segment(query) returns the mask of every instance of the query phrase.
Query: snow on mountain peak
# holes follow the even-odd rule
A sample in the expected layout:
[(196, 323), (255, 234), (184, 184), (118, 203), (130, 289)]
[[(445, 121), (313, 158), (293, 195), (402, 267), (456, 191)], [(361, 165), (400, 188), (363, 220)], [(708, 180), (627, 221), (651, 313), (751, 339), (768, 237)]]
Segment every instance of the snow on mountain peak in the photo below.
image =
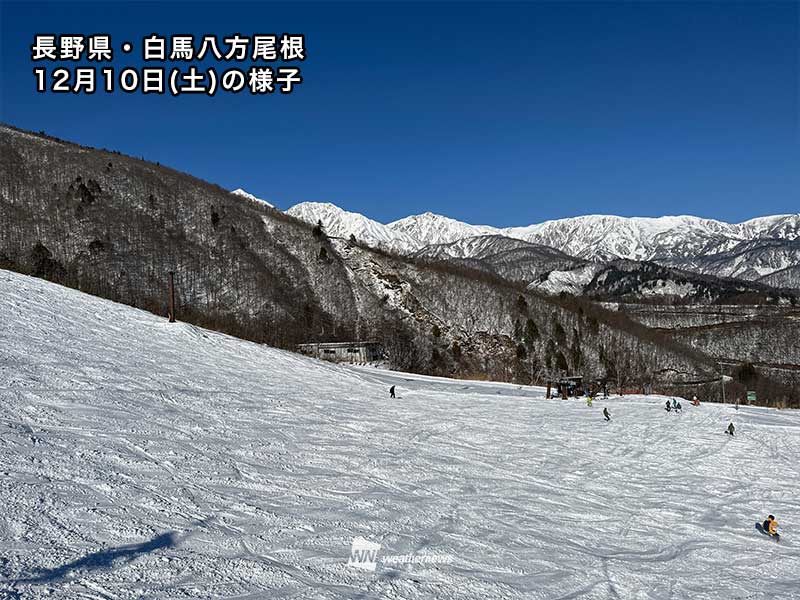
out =
[(618, 258), (637, 260), (650, 260), (664, 258), (684, 258), (726, 251), (742, 241), (759, 237), (783, 237), (790, 240), (800, 237), (800, 220), (796, 214), (786, 217), (766, 217), (736, 224), (687, 215), (655, 217), (625, 217), (602, 215), (590, 215), (544, 222), (540, 224), (504, 230), (505, 235), (555, 247), (570, 255), (591, 260), (606, 260)]
[(333, 204), (324, 202), (302, 202), (285, 211), (290, 215), (312, 224), (321, 221), (325, 232), (328, 236), (347, 238), (352, 234), (358, 240), (369, 244), (387, 248), (401, 252), (410, 252), (419, 248), (419, 243), (413, 238), (401, 232), (394, 232), (385, 225), (357, 213), (346, 211)]
[(410, 216), (388, 224), (387, 227), (393, 231), (404, 233), (416, 239), (421, 246), (453, 242), (464, 238), (501, 233), (498, 228), (488, 226), (467, 224), (448, 217), (429, 212)]
[(260, 203), (267, 204), (265, 205), (275, 208), (272, 204), (253, 195), (243, 189), (239, 188), (231, 192), (231, 193), (240, 197), (253, 201)]
[[(356, 213), (345, 211), (329, 203), (306, 202), (289, 209), (290, 214), (312, 223), (322, 220), (329, 235), (344, 237), (354, 234), (359, 240), (403, 253), (417, 252), (426, 247), (451, 243), (481, 236), (502, 236), (554, 248), (573, 257), (598, 262), (620, 259), (657, 261), (688, 266), (690, 262), (707, 256), (729, 252), (744, 242), (765, 239), (800, 240), (800, 214), (779, 215), (755, 218), (741, 223), (731, 223), (688, 215), (653, 217), (626, 217), (610, 215), (587, 215), (547, 221), (523, 227), (496, 228), (491, 226), (467, 224), (448, 217), (430, 212), (409, 216), (385, 225)], [(470, 248), (478, 248), (481, 244), (465, 244), (461, 249), (450, 249), (465, 258), (470, 258)], [(783, 264), (777, 258), (774, 264)]]

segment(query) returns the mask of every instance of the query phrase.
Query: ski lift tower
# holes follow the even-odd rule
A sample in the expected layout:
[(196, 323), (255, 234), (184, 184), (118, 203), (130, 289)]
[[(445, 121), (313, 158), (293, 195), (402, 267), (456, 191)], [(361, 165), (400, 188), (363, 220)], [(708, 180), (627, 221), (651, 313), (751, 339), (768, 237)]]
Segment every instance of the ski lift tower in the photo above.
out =
[(720, 380), (721, 384), (722, 392), (722, 401), (724, 405), (726, 403), (725, 388), (725, 383), (729, 382), (733, 380), (733, 378), (729, 376), (721, 374)]

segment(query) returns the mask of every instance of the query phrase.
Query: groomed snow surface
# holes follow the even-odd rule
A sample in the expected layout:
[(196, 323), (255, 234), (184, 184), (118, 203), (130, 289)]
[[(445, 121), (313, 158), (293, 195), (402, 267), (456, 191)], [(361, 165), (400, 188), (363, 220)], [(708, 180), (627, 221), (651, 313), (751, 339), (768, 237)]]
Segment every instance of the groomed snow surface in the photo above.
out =
[[(545, 400), (541, 389), (339, 367), (213, 333), (16, 274), (0, 270), (0, 598), (598, 598), (800, 598), (800, 415), (793, 411), (684, 403), (684, 415), (666, 413), (663, 396), (614, 398), (588, 408), (582, 401)], [(347, 565), (354, 537), (381, 543), (374, 572)], [(770, 512), (782, 523), (783, 539), (777, 543), (755, 531), (754, 524)], [(382, 563), (387, 555), (449, 556), (449, 564)], [(732, 417), (737, 429), (733, 440), (722, 432)], [(608, 406), (614, 421), (603, 421), (602, 406)], [(397, 385), (398, 399), (387, 398), (390, 384)]]

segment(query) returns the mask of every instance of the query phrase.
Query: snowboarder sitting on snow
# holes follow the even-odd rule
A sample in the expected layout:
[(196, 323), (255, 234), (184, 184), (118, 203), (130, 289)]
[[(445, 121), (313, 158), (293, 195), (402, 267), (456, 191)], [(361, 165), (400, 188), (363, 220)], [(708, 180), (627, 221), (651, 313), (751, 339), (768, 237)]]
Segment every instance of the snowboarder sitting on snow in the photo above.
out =
[(763, 522), (762, 527), (764, 531), (770, 535), (775, 537), (779, 537), (778, 533), (777, 528), (779, 524), (775, 519), (774, 515), (769, 515), (767, 519)]
[(675, 409), (678, 412), (682, 412), (682, 406), (680, 402), (678, 402)]
[(610, 421), (611, 419), (610, 415), (606, 406), (603, 410), (603, 414), (604, 416), (606, 421)]
[(725, 433), (731, 435), (733, 438), (734, 434), (735, 428), (732, 422), (731, 422), (725, 431)]
[(395, 385), (391, 386), (389, 390), (390, 396), (390, 398), (396, 398), (395, 393)]

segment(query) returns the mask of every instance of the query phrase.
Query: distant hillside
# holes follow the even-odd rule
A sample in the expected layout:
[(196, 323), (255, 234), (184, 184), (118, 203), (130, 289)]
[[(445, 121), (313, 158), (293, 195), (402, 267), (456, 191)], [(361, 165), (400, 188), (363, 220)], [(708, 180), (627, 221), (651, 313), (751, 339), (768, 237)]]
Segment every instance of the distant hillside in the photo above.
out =
[[(781, 381), (796, 390), (800, 390), (800, 346), (797, 342), (800, 337), (800, 306), (784, 305), (725, 305), (721, 306), (681, 305), (626, 304), (615, 307), (632, 319), (702, 351), (733, 371), (737, 365), (744, 361), (753, 364), (759, 373)], [(755, 380), (749, 384), (750, 389), (757, 387), (759, 382)]]
[[(767, 284), (771, 275), (800, 265), (800, 239), (758, 239), (741, 242), (729, 250), (708, 256), (704, 255), (688, 260), (673, 262), (678, 266), (701, 273), (724, 277), (755, 281)], [(792, 280), (782, 280), (777, 276), (774, 280), (778, 287), (797, 287)]]
[(765, 276), (759, 279), (760, 282), (773, 287), (797, 290), (800, 290), (800, 263), (775, 272)]
[(461, 239), (454, 242), (426, 246), (412, 255), (417, 258), (451, 261), (475, 268), (487, 270), (509, 280), (527, 283), (545, 273), (556, 270), (568, 270), (585, 265), (585, 261), (571, 257), (553, 248), (498, 235), (486, 235)]
[(291, 348), (298, 342), (375, 338), (383, 343), (391, 366), (428, 373), (487, 376), (497, 380), (531, 382), (573, 372), (610, 379), (621, 387), (668, 386), (713, 380), (717, 367), (709, 357), (623, 316), (579, 301), (543, 297), (492, 273), (437, 261), (404, 257), (368, 248), (362, 241), (330, 237), (326, 231), (258, 202), (162, 166), (104, 150), (98, 150), (0, 126), (0, 221), (0, 267), (25, 272), (164, 315), (167, 273), (175, 271), (180, 318), (258, 341)]
[(600, 300), (658, 300), (691, 304), (717, 304), (765, 302), (791, 304), (798, 302), (796, 295), (790, 292), (782, 292), (760, 283), (699, 274), (688, 271), (665, 267), (652, 262), (622, 261), (612, 261), (601, 268), (584, 288), (582, 293), (592, 298)]
[(720, 277), (665, 266), (649, 261), (616, 260), (605, 263), (587, 263), (571, 269), (546, 272), (530, 283), (529, 288), (552, 294), (566, 293), (606, 302), (636, 302), (695, 304), (757, 304), (761, 303), (784, 304), (797, 304), (799, 292), (789, 289), (779, 289), (761, 282)]

